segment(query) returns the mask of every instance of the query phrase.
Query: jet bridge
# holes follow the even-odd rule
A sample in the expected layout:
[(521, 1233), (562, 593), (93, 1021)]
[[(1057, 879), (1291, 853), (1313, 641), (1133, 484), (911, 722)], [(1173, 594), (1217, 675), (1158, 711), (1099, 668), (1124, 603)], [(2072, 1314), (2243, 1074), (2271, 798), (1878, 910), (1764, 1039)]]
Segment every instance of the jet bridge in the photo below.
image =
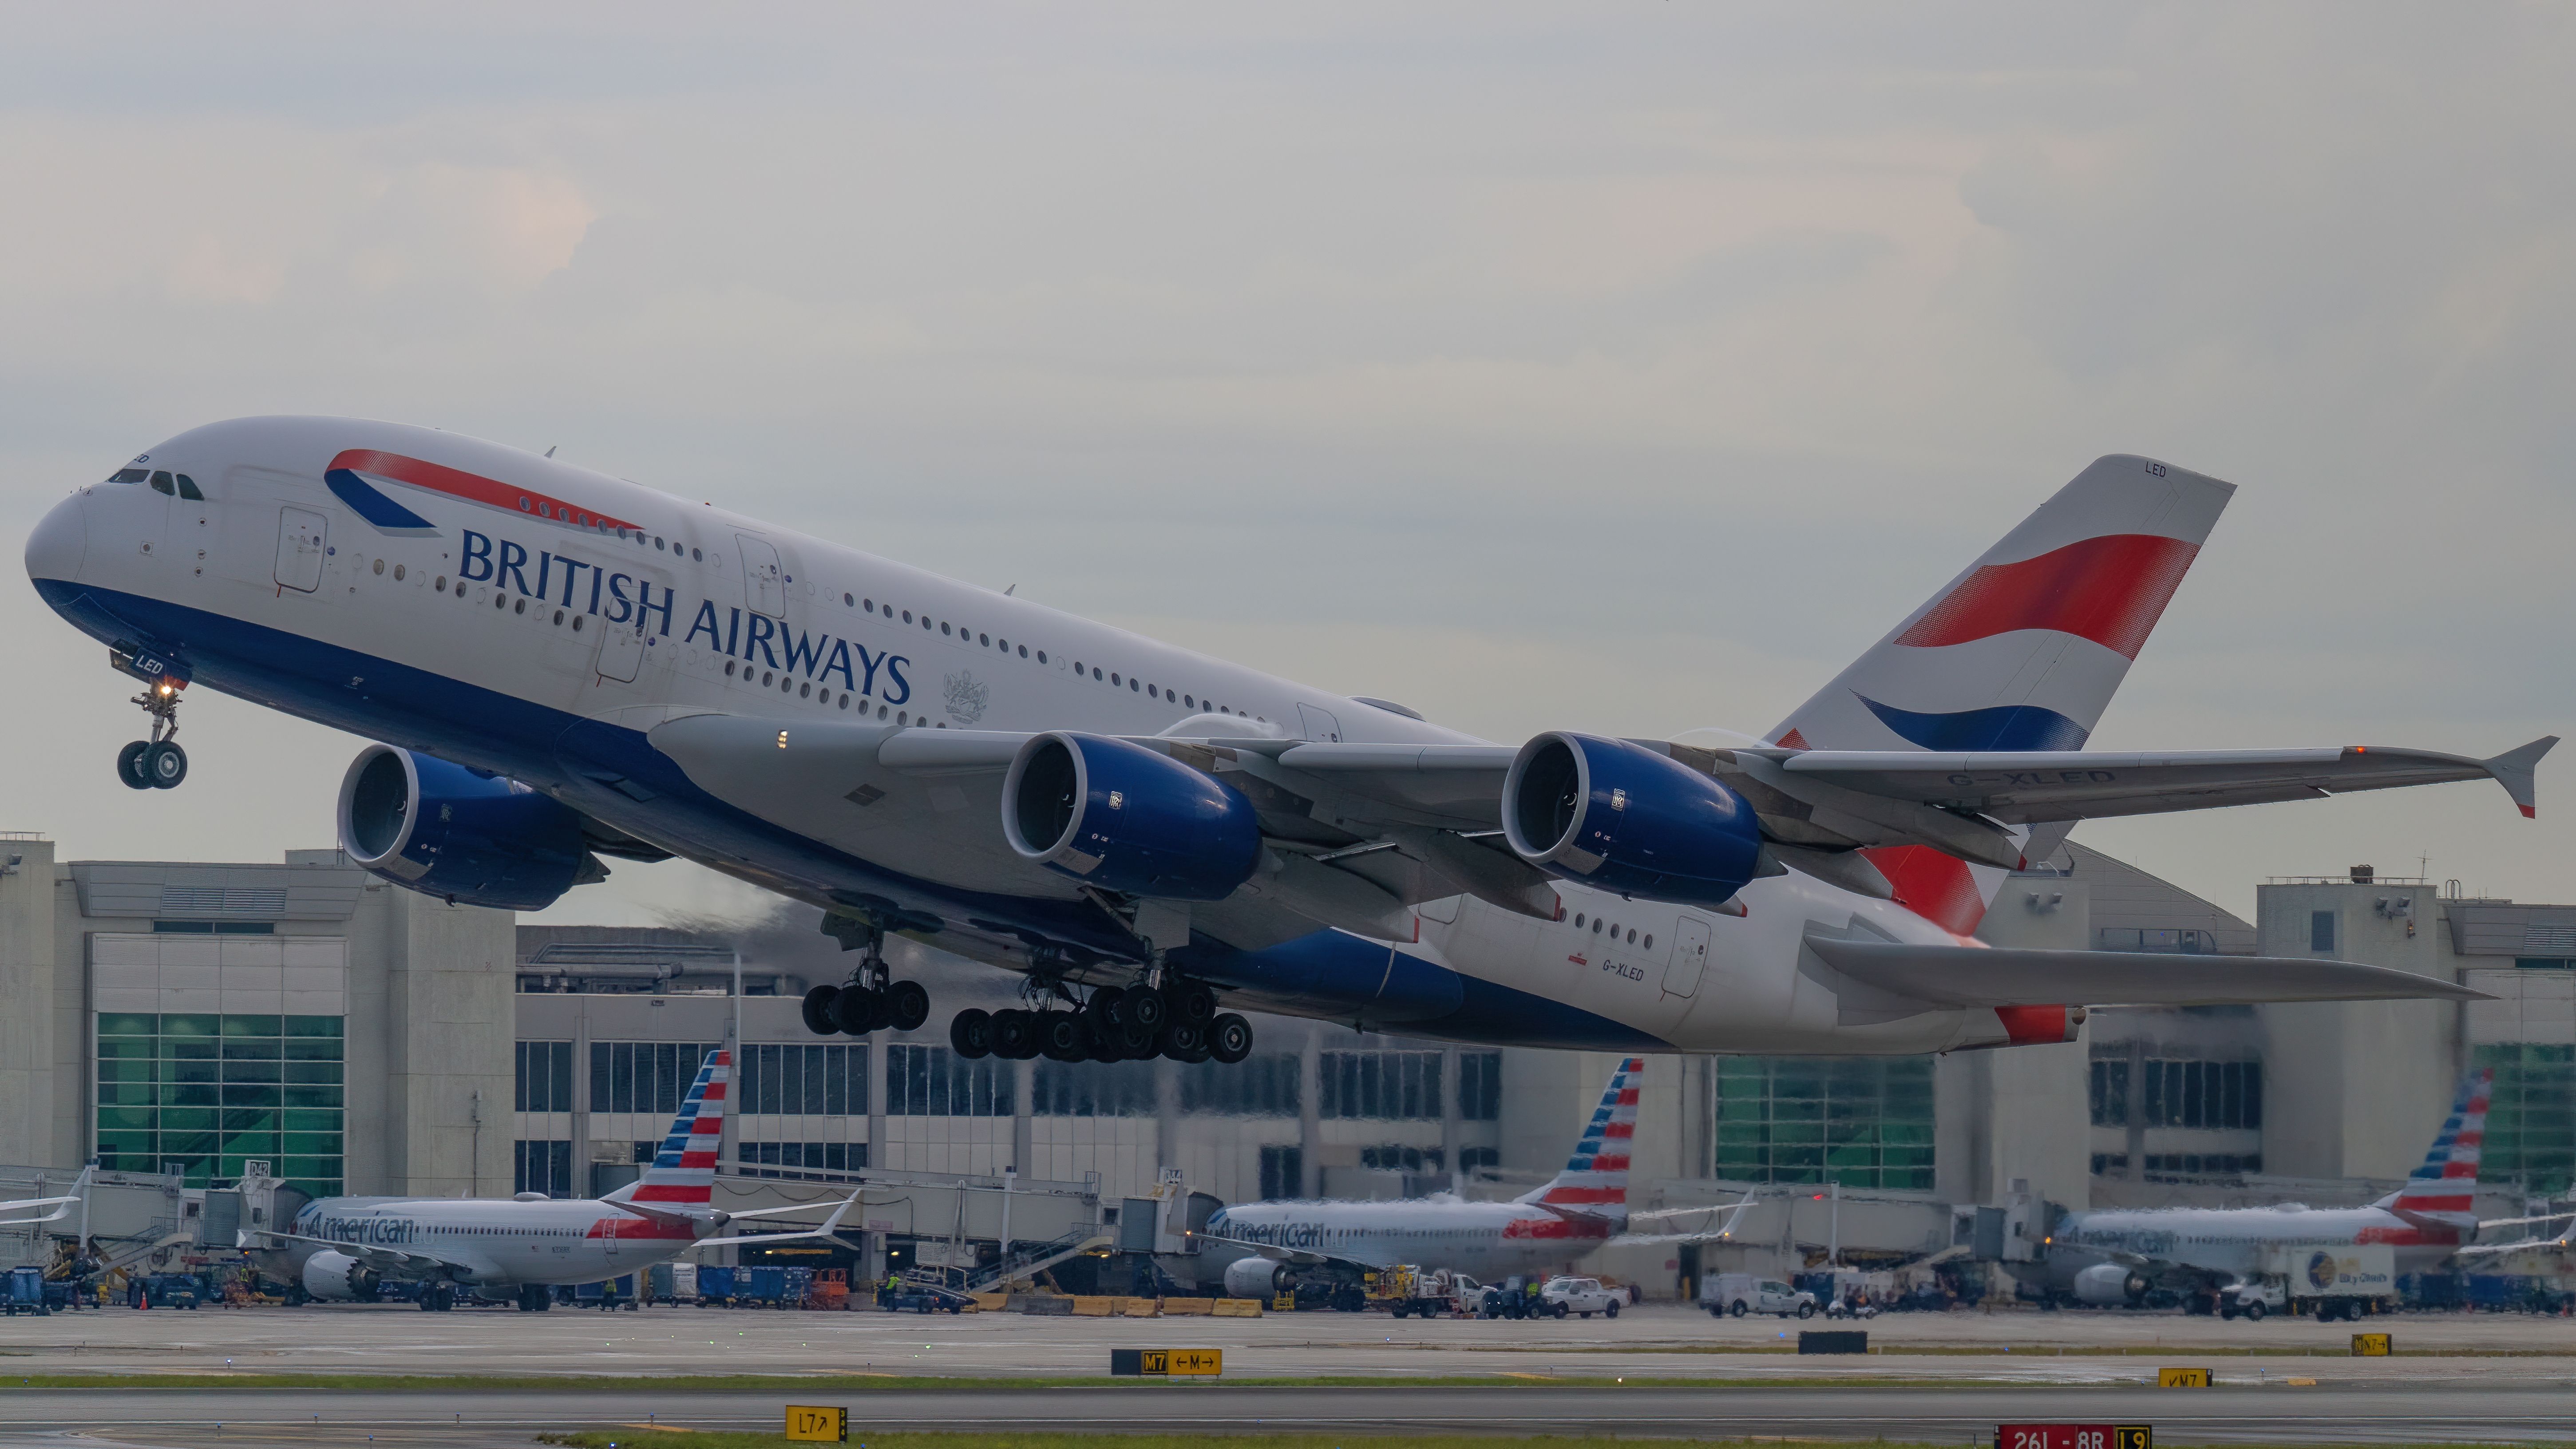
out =
[[(800, 1204), (817, 1204), (816, 1222), (828, 1206), (859, 1190), (861, 1202), (844, 1219), (843, 1236), (855, 1246), (865, 1237), (874, 1273), (889, 1237), (950, 1245), (952, 1258), (976, 1262), (987, 1245), (997, 1248), (1015, 1276), (1027, 1276), (1074, 1255), (1112, 1245), (1116, 1205), (1104, 1205), (1096, 1173), (1078, 1182), (1004, 1176), (868, 1169), (842, 1172), (807, 1171), (794, 1178), (750, 1177), (732, 1162), (715, 1180), (712, 1202), (717, 1210), (735, 1213)], [(814, 1226), (796, 1219), (767, 1219), (744, 1229), (793, 1231)]]

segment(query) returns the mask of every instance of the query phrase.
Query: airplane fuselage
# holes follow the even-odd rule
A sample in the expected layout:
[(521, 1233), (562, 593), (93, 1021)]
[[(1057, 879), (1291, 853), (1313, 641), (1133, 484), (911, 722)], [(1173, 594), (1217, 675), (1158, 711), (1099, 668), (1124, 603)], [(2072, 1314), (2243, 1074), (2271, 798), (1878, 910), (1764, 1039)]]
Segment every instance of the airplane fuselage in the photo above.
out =
[(2140, 1258), (2187, 1268), (2228, 1282), (2282, 1270), (2280, 1265), (2301, 1252), (2387, 1247), (2400, 1274), (2434, 1271), (2467, 1240), (2458, 1229), (2434, 1222), (2418, 1225), (2382, 1208), (2318, 1209), (2290, 1206), (2234, 1209), (2168, 1209), (2077, 1213), (2062, 1219), (2051, 1235), (2048, 1251), (2052, 1277), (2066, 1277), (2096, 1263)]
[[(712, 1217), (693, 1223), (644, 1217), (597, 1200), (514, 1200), (369, 1197), (315, 1199), (299, 1210), (290, 1231), (301, 1236), (416, 1254), (449, 1265), (447, 1270), (384, 1274), (460, 1282), (484, 1289), (522, 1284), (558, 1285), (600, 1282), (674, 1257), (701, 1237), (719, 1231)], [(297, 1262), (318, 1248), (296, 1245), (266, 1251)]]
[[(1144, 961), (1138, 941), (1067, 879), (1006, 848), (996, 775), (925, 776), (858, 767), (784, 790), (678, 762), (646, 740), (655, 726), (696, 715), (730, 716), (789, 730), (801, 722), (884, 729), (1074, 730), (1141, 737), (1174, 730), (1397, 744), (1474, 743), (1469, 735), (519, 450), (414, 426), (325, 418), (262, 418), (213, 424), (170, 439), (132, 466), (187, 475), (200, 499), (114, 481), (84, 487), (40, 523), (29, 544), (29, 571), (49, 604), (100, 641), (157, 650), (194, 683), (330, 726), (517, 779), (630, 836), (792, 898), (897, 923), (903, 934), (1009, 970), (1124, 983)], [(1845, 982), (1801, 947), (1810, 929), (1935, 945), (1958, 939), (1910, 910), (1793, 872), (1746, 885), (1743, 917), (1641, 901), (1562, 882), (1560, 919), (1545, 921), (1462, 896), (1424, 902), (1401, 941), (1333, 931), (1248, 893), (1197, 908), (1190, 943), (1169, 960), (1252, 1007), (1464, 1041), (1617, 1050), (1909, 1053), (2005, 1043), (2012, 1036), (1990, 1008), (1924, 1008)], [(339, 468), (427, 480), (404, 490), (334, 487)]]
[(1205, 1231), (1214, 1236), (1323, 1255), (1380, 1269), (1402, 1264), (1464, 1272), (1486, 1281), (1555, 1269), (1583, 1257), (1606, 1242), (1614, 1227), (1608, 1219), (1561, 1215), (1526, 1204), (1433, 1199), (1389, 1202), (1317, 1201), (1272, 1202), (1230, 1207), (1212, 1217)]

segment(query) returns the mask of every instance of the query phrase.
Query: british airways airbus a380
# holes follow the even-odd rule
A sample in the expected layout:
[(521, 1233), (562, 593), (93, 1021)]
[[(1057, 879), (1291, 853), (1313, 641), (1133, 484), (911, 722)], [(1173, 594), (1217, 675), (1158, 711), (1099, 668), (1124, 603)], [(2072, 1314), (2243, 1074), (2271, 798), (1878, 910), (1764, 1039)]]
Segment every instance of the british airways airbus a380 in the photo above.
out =
[(877, 947), (893, 932), (1024, 975), (1029, 1009), (957, 1014), (951, 1039), (967, 1055), (1240, 1060), (1251, 1030), (1225, 1003), (1462, 1041), (1623, 1050), (1903, 1053), (2072, 1040), (2083, 1004), (2473, 995), (2449, 983), (2342, 962), (1985, 949), (1968, 938), (2006, 871), (2079, 820), (2492, 776), (2530, 814), (2534, 765), (2554, 739), (2487, 760), (2380, 746), (2148, 755), (2082, 749), (2233, 487), (2138, 456), (2099, 459), (1763, 739), (1706, 729), (1657, 742), (1557, 730), (1515, 747), (1478, 741), (1384, 702), (1338, 696), (515, 449), (425, 428), (351, 419), (266, 416), (188, 430), (73, 494), (34, 528), (25, 559), (40, 595), (142, 682), (154, 737), (126, 747), (118, 773), (136, 789), (177, 785), (188, 769), (174, 735), (181, 693), (194, 683), (376, 739), (347, 769), (337, 814), (351, 858), (382, 877), (455, 902), (532, 910), (605, 873), (600, 858), (687, 858), (827, 910), (825, 929), (864, 952), (848, 986), (816, 988), (805, 1013), (815, 1031), (918, 1027), (931, 1007), (917, 983), (891, 980)]

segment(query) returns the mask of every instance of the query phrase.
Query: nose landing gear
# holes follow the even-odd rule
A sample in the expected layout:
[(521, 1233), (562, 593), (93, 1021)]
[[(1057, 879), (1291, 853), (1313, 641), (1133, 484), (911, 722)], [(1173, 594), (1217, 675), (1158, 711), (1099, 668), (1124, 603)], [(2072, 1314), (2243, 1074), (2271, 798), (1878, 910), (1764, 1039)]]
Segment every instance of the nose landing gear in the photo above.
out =
[(118, 752), (117, 777), (132, 789), (174, 788), (184, 780), (189, 766), (185, 752), (174, 740), (178, 727), (176, 714), (183, 684), (170, 676), (151, 683), (131, 701), (151, 716), (151, 739), (131, 742)]

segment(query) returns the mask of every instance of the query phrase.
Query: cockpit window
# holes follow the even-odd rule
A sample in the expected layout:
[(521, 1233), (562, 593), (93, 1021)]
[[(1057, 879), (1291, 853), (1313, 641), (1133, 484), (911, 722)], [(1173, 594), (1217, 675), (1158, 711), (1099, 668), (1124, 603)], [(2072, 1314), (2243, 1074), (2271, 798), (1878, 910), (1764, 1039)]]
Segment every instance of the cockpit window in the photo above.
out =
[(128, 468), (117, 471), (107, 482), (126, 484), (145, 482), (149, 475), (148, 470), (137, 468)]
[(184, 500), (204, 501), (204, 496), (198, 487), (188, 475), (176, 473), (175, 478), (179, 497)]
[(153, 489), (166, 495), (175, 494), (175, 485), (171, 474), (165, 471), (154, 470), (150, 476), (150, 485)]

